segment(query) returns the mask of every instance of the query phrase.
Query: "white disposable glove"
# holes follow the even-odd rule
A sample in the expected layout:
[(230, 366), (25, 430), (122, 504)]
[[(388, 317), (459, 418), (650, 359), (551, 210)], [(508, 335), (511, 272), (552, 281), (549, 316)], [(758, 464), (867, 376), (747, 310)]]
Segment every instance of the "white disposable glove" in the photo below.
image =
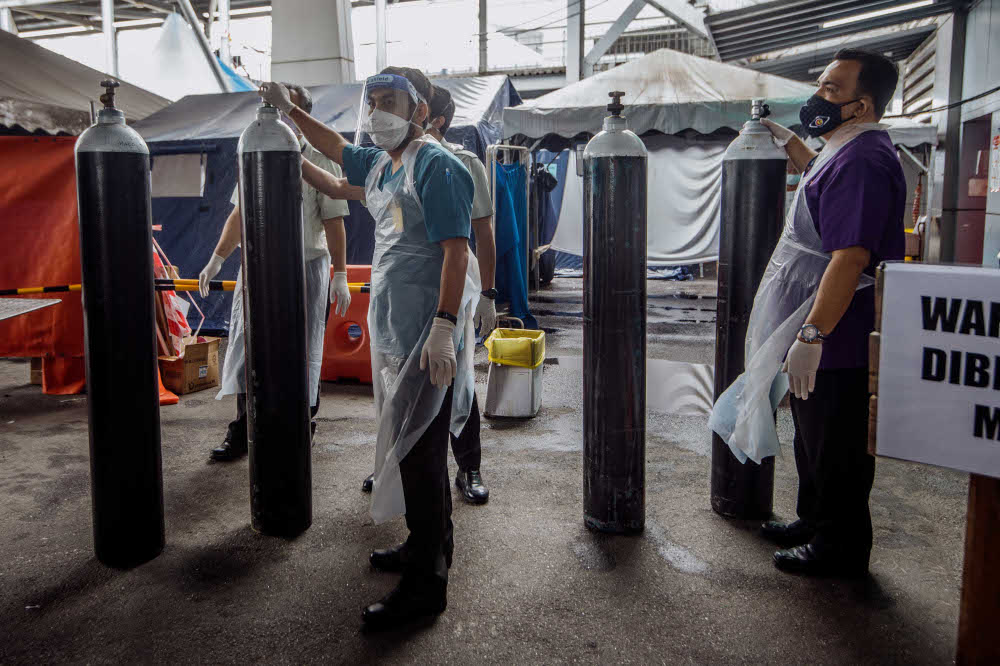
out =
[(457, 361), (453, 338), (454, 324), (447, 320), (435, 316), (430, 332), (421, 352), (420, 370), (430, 369), (430, 375), (431, 383), (435, 386), (443, 388), (450, 386), (456, 374), (457, 368)]
[(475, 312), (473, 321), (475, 326), (479, 331), (479, 336), (486, 336), (496, 327), (497, 314), (494, 300), (481, 296)]
[(221, 257), (213, 252), (212, 257), (199, 274), (199, 292), (202, 297), (206, 297), (210, 294), (209, 282), (215, 278), (220, 271), (225, 259)]
[(814, 390), (817, 372), (822, 355), (823, 347), (821, 343), (808, 344), (797, 338), (788, 351), (782, 370), (787, 373), (791, 391), (798, 399), (807, 400), (810, 393)]
[(330, 282), (329, 297), (330, 303), (335, 306), (334, 309), (336, 314), (342, 317), (346, 315), (351, 302), (351, 296), (347, 280), (347, 276), (346, 272), (335, 272), (332, 281)]
[(763, 117), (760, 122), (770, 131), (776, 144), (781, 147), (786, 146), (789, 141), (796, 136), (794, 132), (783, 126), (773, 122)]
[(265, 82), (260, 85), (259, 93), (263, 101), (277, 108), (286, 114), (290, 113), (294, 106), (291, 101), (288, 90), (280, 83), (272, 82)]

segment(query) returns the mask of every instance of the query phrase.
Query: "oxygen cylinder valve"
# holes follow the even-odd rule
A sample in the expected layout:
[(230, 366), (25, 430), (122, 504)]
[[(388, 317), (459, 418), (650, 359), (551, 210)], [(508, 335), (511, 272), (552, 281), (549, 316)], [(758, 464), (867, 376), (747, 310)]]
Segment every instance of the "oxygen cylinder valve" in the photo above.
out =
[(105, 93), (100, 96), (100, 100), (106, 109), (114, 109), (115, 95), (115, 89), (120, 86), (120, 82), (109, 79), (107, 80), (102, 80), (100, 85), (105, 88)]
[(759, 120), (768, 117), (771, 113), (769, 105), (765, 104), (762, 99), (753, 99), (751, 102), (751, 120)]
[(607, 106), (607, 110), (615, 117), (621, 117), (621, 114), (624, 109), (621, 99), (625, 94), (625, 92), (619, 91), (609, 92), (609, 96), (614, 100)]

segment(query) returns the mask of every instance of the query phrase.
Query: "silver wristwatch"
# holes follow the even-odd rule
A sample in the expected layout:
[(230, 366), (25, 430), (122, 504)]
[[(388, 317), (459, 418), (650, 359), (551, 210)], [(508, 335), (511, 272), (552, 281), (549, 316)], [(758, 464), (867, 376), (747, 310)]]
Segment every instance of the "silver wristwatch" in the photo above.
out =
[(828, 336), (822, 334), (818, 328), (818, 327), (813, 324), (805, 324), (800, 328), (799, 333), (800, 338), (805, 342), (810, 343), (827, 340)]

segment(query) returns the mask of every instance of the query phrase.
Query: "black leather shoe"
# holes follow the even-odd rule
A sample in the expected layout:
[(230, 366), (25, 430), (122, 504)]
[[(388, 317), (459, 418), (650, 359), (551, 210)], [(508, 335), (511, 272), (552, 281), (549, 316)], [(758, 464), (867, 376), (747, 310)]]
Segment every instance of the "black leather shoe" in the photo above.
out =
[(777, 521), (769, 521), (762, 524), (760, 533), (763, 537), (784, 548), (788, 548), (809, 543), (815, 535), (815, 531), (810, 524), (800, 519), (790, 523), (784, 523)]
[(362, 487), (362, 491), (366, 493), (370, 493), (373, 491), (374, 481), (374, 474), (372, 474), (363, 481)]
[[(370, 555), (370, 562), (373, 568), (383, 572), (401, 573), (407, 568), (409, 561), (406, 541), (393, 547), (373, 551)], [(445, 546), (445, 559), (448, 569), (452, 566), (454, 543), (452, 538)]]
[(465, 500), (474, 504), (483, 504), (487, 502), (489, 498), (489, 491), (484, 484), (479, 470), (460, 471), (456, 477), (455, 483), (456, 487), (460, 489)]
[(248, 451), (245, 443), (241, 445), (234, 445), (228, 435), (222, 445), (214, 449), (210, 453), (210, 460), (218, 462), (227, 462), (236, 460), (246, 455)]
[(406, 544), (405, 542), (389, 548), (374, 550), (370, 555), (370, 562), (373, 568), (385, 572), (401, 572), (406, 568), (408, 561)]
[(860, 555), (856, 553), (850, 555), (832, 550), (818, 550), (815, 545), (810, 543), (785, 550), (780, 550), (774, 553), (773, 559), (776, 567), (784, 572), (820, 576), (862, 577), (868, 574), (869, 557), (867, 553)]
[(366, 629), (392, 629), (423, 618), (432, 618), (444, 612), (447, 606), (447, 582), (439, 578), (431, 578), (415, 580), (404, 577), (393, 591), (383, 599), (367, 607), (362, 614)]

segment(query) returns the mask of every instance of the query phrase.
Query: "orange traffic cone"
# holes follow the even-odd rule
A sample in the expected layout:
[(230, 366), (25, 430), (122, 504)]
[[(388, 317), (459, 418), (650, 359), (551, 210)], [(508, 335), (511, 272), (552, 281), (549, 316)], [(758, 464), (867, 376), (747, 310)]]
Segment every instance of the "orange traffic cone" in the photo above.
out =
[(159, 388), (159, 406), (170, 405), (175, 405), (179, 403), (179, 397), (175, 394), (166, 389), (162, 382), (162, 378), (158, 364), (157, 365)]

